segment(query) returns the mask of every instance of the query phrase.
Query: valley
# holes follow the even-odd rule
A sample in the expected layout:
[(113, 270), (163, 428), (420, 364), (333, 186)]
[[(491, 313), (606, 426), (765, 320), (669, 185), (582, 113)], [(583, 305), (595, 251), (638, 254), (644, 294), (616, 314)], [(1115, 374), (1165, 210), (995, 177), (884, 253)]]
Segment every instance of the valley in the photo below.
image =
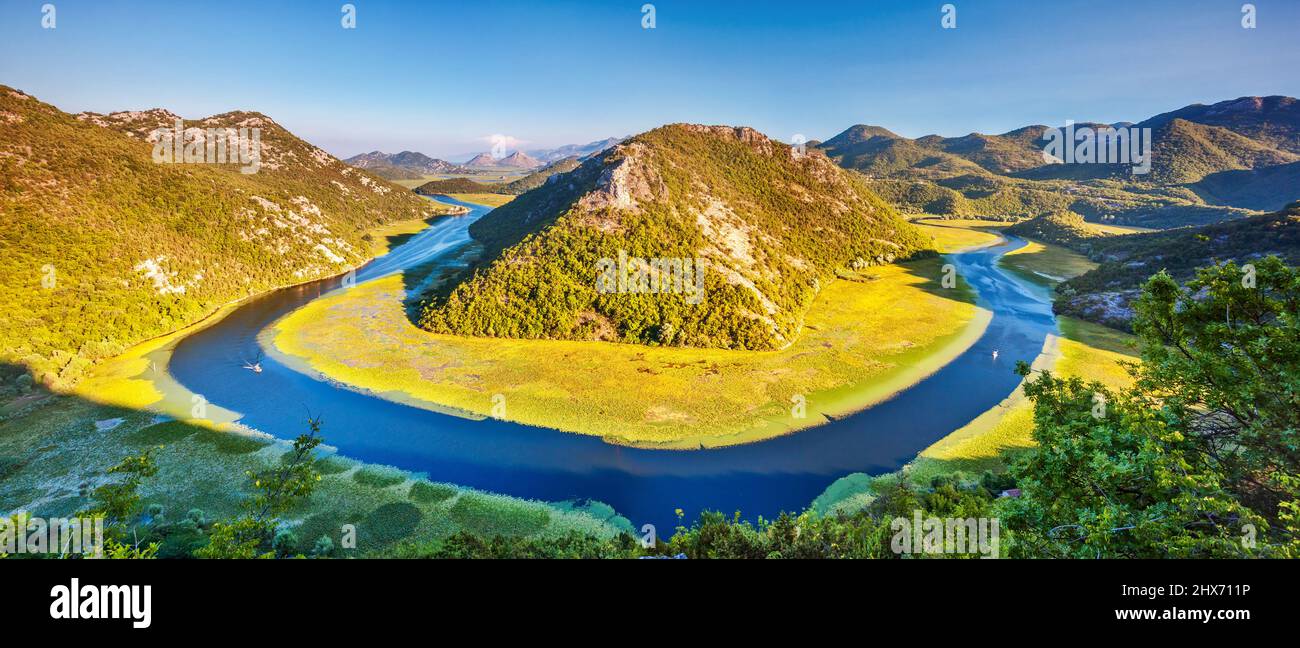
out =
[[(252, 112), (195, 121), (198, 126), (255, 123), (268, 130), (267, 175), (243, 179), (236, 168), (146, 169), (135, 174), (170, 173), (182, 213), (235, 222), (236, 237), (213, 240), (159, 212), (132, 212), (146, 238), (119, 236), (71, 276), (94, 309), (120, 314), (73, 319), (41, 306), (42, 295), (11, 271), (14, 307), (6, 313), (5, 382), (35, 374), (40, 386), (14, 392), (0, 407), (0, 507), (49, 513), (74, 513), (108, 477), (116, 456), (161, 446), (160, 477), (142, 491), (146, 500), (199, 511), (193, 529), (163, 542), (178, 557), (206, 541), (203, 520), (233, 515), (250, 492), (242, 476), (285, 461), (306, 419), (323, 420), (326, 444), (316, 457), (323, 485), (282, 520), (304, 554), (342, 523), (362, 526), (371, 557), (426, 551), (462, 534), (550, 543), (571, 535), (609, 543), (648, 524), (664, 529), (720, 511), (738, 511), (736, 525), (793, 513), (847, 519), (870, 514), (899, 491), (976, 478), (995, 495), (1042, 438), (1032, 393), (1015, 366), (1110, 390), (1132, 389), (1139, 339), (1127, 333), (1140, 285), (1159, 266), (1186, 282), (1197, 268), (1222, 260), (1296, 259), (1296, 204), (1272, 215), (1191, 198), (1179, 189), (1222, 171), (1212, 164), (1161, 166), (1164, 180), (1139, 186), (1109, 177), (1052, 178), (1020, 148), (998, 140), (906, 140), (862, 126), (803, 153), (746, 127), (673, 124), (547, 160), (519, 152), (489, 177), (482, 161), (463, 167), (410, 152), (356, 156), (351, 168)], [(150, 132), (179, 118), (165, 111), (70, 116), (13, 90), (6, 103), (26, 122), (46, 121), (122, 160), (147, 155)], [(599, 290), (601, 262), (626, 258), (686, 259), (703, 273), (703, 303), (675, 293)], [(96, 211), (42, 208), (31, 198), (59, 184), (22, 148), (24, 172), (8, 178), (6, 228), (40, 231)], [(954, 210), (912, 200), (917, 182), (963, 183), (977, 176), (994, 192)], [(1265, 129), (1266, 146), (1181, 123), (1165, 122), (1197, 141), (1228, 142), (1278, 166), (1291, 163), (1288, 140)], [(1137, 197), (1140, 213), (1100, 214), (1087, 201)], [(215, 203), (195, 207), (188, 181), (229, 188)], [(32, 245), (10, 263), (32, 266), (50, 254)], [(112, 290), (98, 291), (84, 277), (120, 276)], [(94, 166), (103, 183), (126, 182), (107, 166)], [(1152, 213), (1149, 197), (1178, 195)], [(142, 325), (119, 313), (147, 314)], [(173, 259), (140, 246), (171, 249)]]

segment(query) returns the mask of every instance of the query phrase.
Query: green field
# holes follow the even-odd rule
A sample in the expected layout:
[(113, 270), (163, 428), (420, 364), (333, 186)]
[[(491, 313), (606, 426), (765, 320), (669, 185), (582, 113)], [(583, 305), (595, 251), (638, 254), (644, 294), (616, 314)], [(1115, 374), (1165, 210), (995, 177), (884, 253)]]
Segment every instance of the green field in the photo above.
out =
[[(25, 511), (43, 517), (67, 516), (87, 506), (89, 493), (108, 480), (105, 470), (130, 454), (161, 446), (156, 455), (160, 473), (142, 483), (142, 506), (160, 505), (163, 520), (179, 521), (195, 511), (208, 522), (231, 518), (239, 512), (239, 502), (249, 494), (246, 471), (260, 471), (279, 462), (290, 445), (247, 430), (218, 431), (136, 410), (92, 403), (76, 397), (45, 394), (0, 406), (0, 510)], [(632, 527), (601, 503), (549, 505), (432, 482), (394, 468), (363, 464), (327, 453), (317, 466), (323, 477), (316, 492), (281, 519), (297, 537), (300, 551), (306, 554), (321, 535), (332, 537), (337, 557), (384, 554), (405, 541), (429, 542), (458, 532), (553, 539), (572, 532), (609, 538)], [(164, 556), (203, 539), (197, 532), (191, 537), (170, 538), (164, 544)], [(340, 537), (343, 524), (355, 525), (358, 543), (354, 550), (341, 549)], [(108, 423), (120, 419), (118, 426), (100, 432), (94, 423)], [(322, 431), (328, 444), (328, 423)]]
[[(742, 351), (633, 345), (599, 342), (462, 337), (428, 333), (412, 325), (402, 314), (406, 296), (402, 278), (394, 275), (314, 302), (276, 323), (271, 344), (287, 362), (384, 396), (431, 408), (445, 408), (487, 417), (500, 394), (508, 420), (603, 437), (615, 443), (683, 448), (744, 443), (783, 434), (865, 408), (920, 380), (963, 352), (982, 332), (990, 314), (973, 306), (965, 288), (947, 291), (937, 288), (941, 259), (929, 259), (913, 263), (878, 267), (830, 283), (807, 316), (802, 334), (790, 345), (778, 351)], [(800, 397), (806, 403), (806, 417), (791, 414)]]
[(450, 197), (465, 202), (473, 203), (495, 208), (508, 203), (516, 197), (516, 195), (484, 193), (462, 193), (458, 194), (446, 194)]
[[(1014, 393), (1001, 403), (927, 448), (899, 472), (873, 478), (864, 474), (854, 474), (837, 481), (814, 502), (814, 509), (823, 512), (858, 510), (870, 502), (878, 488), (899, 479), (927, 485), (933, 477), (959, 472), (976, 476), (987, 470), (999, 472), (1005, 469), (1008, 459), (1019, 451), (1033, 446), (1033, 410), (1028, 400), (1018, 388)], [(1047, 369), (1061, 375), (1099, 381), (1113, 388), (1127, 387), (1133, 382), (1124, 365), (1137, 360), (1135, 337), (1118, 331), (1070, 317), (1059, 317), (1061, 336), (1051, 336), (1033, 366), (1037, 370)], [(1006, 255), (1000, 261), (1000, 265), (1047, 288), (1060, 282), (1056, 279), (1076, 277), (1096, 266), (1081, 255), (1059, 246), (1030, 241), (1027, 246)], [(939, 245), (960, 246), (976, 240), (960, 233), (964, 227), (994, 232), (1006, 225), (972, 220), (927, 221), (917, 223), (928, 232), (934, 232)]]

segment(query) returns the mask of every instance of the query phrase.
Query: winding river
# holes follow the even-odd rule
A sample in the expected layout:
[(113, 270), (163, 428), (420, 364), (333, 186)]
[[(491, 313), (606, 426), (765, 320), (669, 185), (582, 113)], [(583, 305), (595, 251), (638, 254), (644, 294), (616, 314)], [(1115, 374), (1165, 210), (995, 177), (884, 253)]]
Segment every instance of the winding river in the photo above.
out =
[[(288, 440), (303, 432), (307, 412), (323, 417), (326, 442), (345, 456), (426, 474), (430, 479), (531, 499), (556, 501), (588, 498), (608, 503), (638, 527), (649, 522), (662, 531), (677, 525), (676, 508), (692, 520), (700, 510), (741, 511), (747, 519), (803, 509), (833, 481), (852, 472), (880, 473), (895, 470), (926, 447), (1001, 402), (1018, 386), (1014, 361), (1035, 359), (1056, 327), (1047, 294), (996, 267), (998, 257), (1025, 244), (1010, 238), (993, 246), (949, 255), (961, 276), (976, 288), (980, 305), (994, 312), (988, 328), (972, 348), (926, 379), (867, 410), (795, 434), (747, 445), (695, 451), (649, 450), (610, 445), (597, 438), (491, 419), (476, 421), (404, 405), (297, 372), (267, 356), (258, 375), (244, 369), (245, 361), (260, 354), (258, 335), (280, 317), (333, 290), (345, 289), (337, 278), (273, 292), (242, 305), (221, 320), (178, 341), (168, 369), (178, 381), (213, 404), (243, 414), (240, 423)], [(444, 218), (356, 272), (358, 283), (431, 262), (450, 262), (451, 252), (468, 242), (467, 226), (486, 212), (488, 208), (441, 198), (472, 209), (467, 216)]]

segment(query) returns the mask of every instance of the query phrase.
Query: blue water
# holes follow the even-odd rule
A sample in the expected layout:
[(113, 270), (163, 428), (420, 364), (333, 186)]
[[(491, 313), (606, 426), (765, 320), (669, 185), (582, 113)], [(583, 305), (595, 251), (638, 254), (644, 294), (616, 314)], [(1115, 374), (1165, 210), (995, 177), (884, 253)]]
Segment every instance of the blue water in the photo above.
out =
[[(736, 447), (690, 451), (637, 449), (607, 444), (597, 438), (495, 420), (473, 421), (392, 402), (299, 373), (266, 356), (259, 375), (244, 369), (246, 359), (260, 354), (256, 336), (279, 317), (342, 285), (338, 278), (270, 293), (237, 309), (224, 319), (179, 341), (168, 368), (177, 380), (215, 405), (244, 414), (241, 423), (288, 440), (303, 432), (307, 412), (323, 417), (326, 442), (345, 456), (428, 474), (428, 478), (526, 498), (553, 501), (589, 498), (607, 503), (639, 527), (647, 522), (662, 530), (675, 527), (678, 507), (691, 519), (701, 510), (740, 511), (748, 519), (803, 509), (833, 481), (855, 471), (876, 474), (896, 470), (923, 449), (1002, 401), (1018, 386), (1014, 362), (1034, 359), (1056, 327), (1047, 294), (997, 268), (997, 257), (1025, 244), (1013, 238), (999, 245), (949, 256), (960, 275), (977, 289), (980, 305), (994, 312), (991, 324), (971, 349), (928, 378), (875, 407), (793, 435)], [(471, 208), (469, 216), (445, 218), (357, 272), (357, 283), (447, 257), (469, 240), (466, 230), (487, 208), (441, 198)]]

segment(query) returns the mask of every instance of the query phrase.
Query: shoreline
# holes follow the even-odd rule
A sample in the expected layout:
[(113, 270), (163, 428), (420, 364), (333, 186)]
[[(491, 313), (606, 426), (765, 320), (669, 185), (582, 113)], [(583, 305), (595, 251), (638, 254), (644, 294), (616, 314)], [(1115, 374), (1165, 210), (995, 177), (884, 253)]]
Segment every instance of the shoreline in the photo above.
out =
[[(705, 357), (716, 365), (733, 366), (742, 360), (780, 365), (780, 356), (806, 356), (818, 349), (807, 339), (802, 350), (746, 352), (648, 347), (549, 340), (519, 340), (438, 336), (399, 322), (397, 331), (369, 332), (379, 337), (412, 336), (401, 349), (410, 356), (395, 355), (398, 365), (377, 374), (348, 365), (348, 357), (330, 353), (328, 337), (340, 333), (320, 326), (319, 318), (334, 317), (328, 309), (361, 309), (368, 319), (385, 319), (367, 308), (394, 300), (397, 289), (371, 283), (363, 294), (323, 300), (284, 316), (259, 335), (259, 342), (277, 361), (301, 373), (342, 388), (418, 408), (478, 420), (489, 418), (486, 396), (456, 383), (455, 377), (418, 378), (408, 386), (397, 374), (406, 371), (418, 373), (418, 366), (401, 364), (401, 358), (420, 357), (421, 344), (462, 359), (482, 345), (501, 346), (501, 365), (523, 352), (581, 357), (577, 364), (594, 361), (596, 368), (618, 369), (623, 361), (691, 365)], [(561, 400), (542, 392), (552, 400), (514, 405), (507, 421), (563, 433), (598, 437), (611, 445), (660, 450), (694, 450), (755, 443), (803, 431), (870, 408), (888, 400), (943, 368), (972, 347), (987, 329), (992, 313), (974, 303), (974, 288), (964, 284), (963, 297), (954, 304), (959, 327), (923, 341), (917, 350), (906, 347), (879, 360), (892, 364), (853, 383), (790, 392), (806, 395), (806, 417), (797, 420), (787, 411), (789, 406), (769, 395), (764, 402), (731, 403), (724, 418), (706, 423), (680, 424), (684, 427), (720, 426), (723, 433), (691, 434), (660, 440), (645, 437), (650, 423), (609, 414), (593, 419), (590, 412), (617, 410), (617, 404), (573, 400), (559, 409), (583, 410), (588, 415), (576, 418), (565, 411), (554, 411)], [(671, 425), (690, 418), (689, 413), (673, 412), (661, 419)], [(629, 426), (641, 425), (642, 435), (631, 437), (617, 433)], [(534, 385), (543, 380), (534, 375), (520, 377), (517, 384)], [(845, 304), (822, 304), (828, 317)], [(900, 277), (909, 269), (895, 264), (891, 272)], [(537, 389), (518, 395), (526, 399), (539, 396)], [(854, 337), (871, 333), (864, 329), (846, 331)], [(344, 314), (345, 324), (357, 318), (355, 311)], [(674, 385), (680, 376), (673, 373), (663, 380)], [(381, 351), (366, 356), (376, 363)], [(743, 414), (737, 419), (733, 412), (739, 408)]]
[(408, 233), (400, 230), (418, 223), (423, 225), (409, 233), (419, 232), (430, 226), (430, 221), (466, 214), (468, 210), (460, 206), (439, 203), (459, 211), (388, 223), (368, 230), (366, 234), (377, 235), (375, 242), (368, 251), (371, 255), (359, 264), (339, 273), (275, 287), (223, 303), (198, 320), (181, 328), (134, 343), (121, 353), (94, 365), (77, 384), (60, 390), (52, 390), (53, 394), (79, 397), (95, 403), (153, 412), (179, 420), (223, 430), (230, 429), (243, 415), (206, 402), (208, 416), (201, 420), (187, 416), (194, 394), (175, 379), (168, 370), (172, 349), (181, 339), (215, 324), (246, 303), (276, 292), (344, 276), (361, 268), (391, 251), (386, 242), (381, 243), (378, 239)]

